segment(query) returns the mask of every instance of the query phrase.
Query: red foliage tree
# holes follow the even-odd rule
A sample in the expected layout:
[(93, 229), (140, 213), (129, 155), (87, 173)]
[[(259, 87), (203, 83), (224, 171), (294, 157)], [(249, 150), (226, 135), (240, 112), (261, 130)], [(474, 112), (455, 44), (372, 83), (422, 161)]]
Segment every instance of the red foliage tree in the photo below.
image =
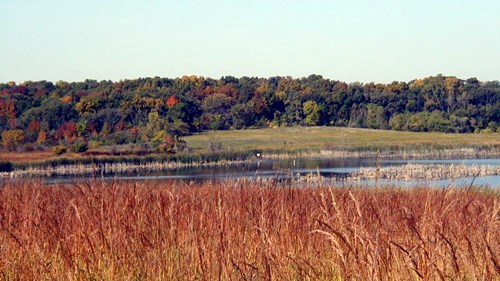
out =
[(115, 126), (115, 130), (117, 131), (121, 131), (125, 130), (126, 126), (126, 123), (122, 120), (118, 122)]
[(174, 107), (179, 101), (177, 97), (175, 96), (170, 96), (167, 100), (167, 106), (170, 108)]
[(27, 131), (30, 133), (38, 133), (40, 130), (41, 126), (41, 122), (37, 120), (33, 120), (28, 124)]
[(5, 90), (0, 91), (0, 97), (5, 95), (9, 95), (10, 93), (11, 92), (7, 89), (3, 89)]
[(37, 138), (41, 129), (41, 122), (38, 120), (32, 120), (28, 125), (27, 129), (26, 130), (26, 135), (27, 141), (32, 142), (36, 141)]
[(66, 122), (62, 124), (57, 131), (57, 135), (59, 139), (63, 137), (65, 139), (71, 142), (75, 140), (77, 136), (77, 124), (74, 122)]
[(21, 85), (14, 87), (12, 90), (13, 93), (17, 93), (26, 94), (27, 90), (27, 89), (24, 85)]
[(15, 104), (10, 100), (4, 100), (0, 99), (0, 117), (6, 117), (7, 119), (11, 119), (15, 118)]
[(135, 127), (133, 127), (128, 130), (129, 132), (130, 133), (135, 135), (139, 133), (139, 129), (138, 128), (134, 126)]

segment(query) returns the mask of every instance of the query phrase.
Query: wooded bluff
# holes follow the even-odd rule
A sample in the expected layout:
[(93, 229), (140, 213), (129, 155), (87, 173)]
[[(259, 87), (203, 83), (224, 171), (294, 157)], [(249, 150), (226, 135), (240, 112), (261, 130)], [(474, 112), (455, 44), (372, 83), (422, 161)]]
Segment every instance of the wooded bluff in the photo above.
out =
[(389, 84), (363, 83), (348, 83), (327, 79), (316, 74), (305, 78), (278, 77), (264, 78), (245, 77), (239, 78), (228, 76), (217, 79), (192, 76), (171, 79), (159, 77), (117, 81), (104, 81), (86, 80), (82, 82), (65, 82), (29, 81), (19, 84), (12, 82), (0, 84), (0, 129), (3, 148), (13, 150), (20, 145), (48, 145), (81, 143), (85, 147), (88, 143), (113, 145), (120, 144), (158, 141), (168, 146), (169, 139), (204, 130), (220, 130), (299, 125), (304, 126), (339, 126), (412, 131), (432, 131), (465, 133), (482, 132), (495, 132), (500, 121), (500, 85), (498, 81), (481, 82), (474, 78), (465, 80), (440, 75), (406, 82), (394, 82)]

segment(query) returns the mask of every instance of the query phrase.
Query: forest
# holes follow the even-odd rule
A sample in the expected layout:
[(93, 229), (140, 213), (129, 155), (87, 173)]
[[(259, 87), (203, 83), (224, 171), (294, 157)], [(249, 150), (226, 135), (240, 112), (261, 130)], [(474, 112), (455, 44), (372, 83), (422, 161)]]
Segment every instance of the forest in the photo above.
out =
[(56, 147), (62, 153), (68, 148), (76, 152), (81, 152), (104, 145), (145, 144), (154, 149), (168, 151), (173, 149), (182, 136), (206, 130), (222, 130), (285, 126), (335, 126), (423, 132), (484, 133), (495, 132), (500, 121), (500, 85), (498, 81), (482, 82), (474, 78), (462, 79), (440, 75), (406, 82), (395, 82), (388, 84), (366, 83), (348, 83), (327, 79), (319, 75), (312, 75), (303, 78), (281, 77), (262, 78), (250, 77), (235, 78), (230, 76), (214, 79), (195, 76), (186, 76), (172, 79), (158, 77), (116, 81), (106, 81), (86, 80), (82, 82), (67, 82), (29, 81), (19, 84), (12, 82), (0, 83), (0, 128), (2, 149), (12, 151), (26, 151)]

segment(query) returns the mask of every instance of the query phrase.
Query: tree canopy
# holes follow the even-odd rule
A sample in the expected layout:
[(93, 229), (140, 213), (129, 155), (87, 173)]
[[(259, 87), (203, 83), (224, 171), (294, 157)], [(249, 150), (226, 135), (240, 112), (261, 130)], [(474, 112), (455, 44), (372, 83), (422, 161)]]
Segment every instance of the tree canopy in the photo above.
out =
[(404, 82), (395, 82), (387, 84), (371, 83), (348, 83), (323, 78), (319, 74), (302, 78), (282, 77), (261, 78), (251, 77), (234, 78), (230, 76), (214, 79), (195, 76), (186, 76), (172, 79), (159, 77), (117, 81), (104, 81), (86, 80), (82, 82), (70, 82), (59, 81), (55, 83), (44, 81), (17, 83), (0, 83), (0, 133), (3, 137), (4, 146), (13, 149), (14, 144), (25, 143), (51, 144), (72, 143), (78, 140), (97, 143), (118, 144), (163, 138), (166, 133), (174, 137), (204, 130), (221, 130), (271, 126), (346, 126), (382, 129), (417, 131), (433, 131), (467, 133), (497, 130), (500, 118), (500, 85), (498, 81), (481, 82), (474, 78), (465, 80), (441, 75)]

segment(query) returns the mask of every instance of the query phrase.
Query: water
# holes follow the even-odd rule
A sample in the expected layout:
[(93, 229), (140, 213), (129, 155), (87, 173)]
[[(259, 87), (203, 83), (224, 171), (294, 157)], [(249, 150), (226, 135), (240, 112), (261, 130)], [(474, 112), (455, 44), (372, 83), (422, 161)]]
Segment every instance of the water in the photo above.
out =
[[(151, 173), (147, 172), (105, 175), (104, 179), (150, 180), (161, 179), (193, 180), (198, 181), (217, 179), (256, 178), (270, 178), (283, 179), (310, 174), (320, 174), (326, 177), (337, 177), (354, 172), (363, 167), (377, 167), (376, 159), (331, 159), (321, 158), (317, 159), (303, 158), (297, 159), (266, 159), (245, 163), (230, 164), (222, 166), (187, 167)], [(495, 187), (500, 187), (500, 176), (486, 176), (474, 178), (457, 178), (453, 180), (424, 181), (422, 180), (408, 181), (386, 180), (378, 180), (376, 184), (381, 185), (388, 185), (413, 186), (418, 185), (447, 186), (451, 184), (458, 186), (467, 186), (473, 183), (477, 185), (485, 185)], [(477, 165), (500, 166), (500, 159), (452, 159), (438, 160), (434, 159), (412, 160), (389, 160), (382, 160), (378, 163), (381, 167), (411, 164)], [(88, 180), (90, 177), (76, 177), (55, 177), (44, 180), (48, 182), (70, 182)], [(374, 180), (364, 180), (359, 182), (345, 182), (345, 184), (375, 185)]]

